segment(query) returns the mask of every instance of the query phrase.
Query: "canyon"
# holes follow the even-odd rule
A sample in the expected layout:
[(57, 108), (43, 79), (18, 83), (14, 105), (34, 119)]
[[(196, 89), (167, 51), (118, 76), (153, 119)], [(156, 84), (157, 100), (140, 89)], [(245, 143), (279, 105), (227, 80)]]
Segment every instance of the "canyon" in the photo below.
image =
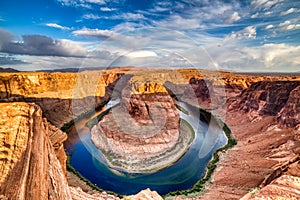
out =
[[(216, 169), (211, 178), (211, 183), (206, 183), (205, 188), (209, 191), (202, 195), (197, 195), (196, 199), (228, 199), (299, 198), (300, 194), (299, 170), (300, 134), (300, 118), (299, 114), (300, 102), (300, 76), (245, 74), (238, 74), (205, 70), (187, 69), (170, 70), (166, 69), (151, 69), (143, 70), (135, 68), (117, 68), (103, 71), (92, 72), (86, 71), (79, 73), (13, 72), (0, 74), (0, 99), (1, 103), (0, 128), (1, 149), (0, 156), (0, 199), (119, 199), (104, 192), (89, 194), (81, 189), (68, 184), (68, 178), (65, 165), (66, 157), (64, 150), (63, 143), (67, 138), (67, 134), (59, 130), (68, 122), (84, 115), (88, 112), (97, 110), (97, 107), (115, 95), (119, 98), (123, 97), (119, 109), (127, 109), (129, 114), (134, 116), (135, 123), (147, 125), (167, 121), (167, 126), (155, 132), (155, 140), (150, 140), (154, 135), (147, 135), (149, 147), (144, 149), (137, 153), (134, 149), (132, 156), (138, 156), (158, 150), (153, 149), (158, 139), (164, 139), (162, 149), (171, 147), (178, 137), (179, 118), (171, 98), (178, 98), (193, 105), (197, 105), (213, 114), (227, 124), (238, 144), (225, 152), (219, 152), (219, 161)], [(156, 112), (147, 111), (153, 101), (159, 102), (160, 106), (167, 107), (165, 120), (160, 119)], [(133, 199), (160, 199), (159, 194), (146, 189), (139, 194), (129, 197)], [(123, 133), (119, 130), (105, 131), (111, 145), (122, 140)], [(140, 142), (136, 137), (128, 136), (125, 141)], [(96, 125), (103, 129), (114, 126), (101, 124)], [(189, 198), (194, 199), (196, 197), (176, 196), (175, 199)], [(126, 87), (128, 80), (131, 88)], [(109, 121), (108, 115), (103, 119)], [(150, 118), (151, 114), (157, 117)]]

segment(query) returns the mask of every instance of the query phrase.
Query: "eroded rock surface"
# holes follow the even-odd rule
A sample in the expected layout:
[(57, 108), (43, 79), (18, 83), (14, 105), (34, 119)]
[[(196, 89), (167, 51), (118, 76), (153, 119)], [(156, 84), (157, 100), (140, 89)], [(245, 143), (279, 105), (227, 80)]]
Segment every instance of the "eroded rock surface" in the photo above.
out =
[(53, 127), (48, 128), (48, 123), (42, 119), (42, 114), (41, 110), (37, 105), (24, 103), (1, 103), (0, 128), (1, 147), (0, 174), (0, 195), (1, 199), (30, 199), (34, 200), (47, 199), (57, 199), (66, 200), (71, 199), (71, 195), (67, 183), (64, 171), (53, 149), (52, 144), (48, 136), (51, 135), (52, 139), (56, 146), (61, 147), (60, 142), (66, 138), (64, 134), (52, 132)]
[(33, 102), (37, 104), (41, 107), (43, 114), (51, 123), (60, 128), (66, 123), (80, 115), (96, 107), (109, 98), (115, 83), (123, 74), (117, 72), (113, 73), (102, 71), (98, 71), (94, 72), (70, 73), (48, 73), (42, 72), (6, 73), (0, 74), (0, 102), (9, 102), (18, 101)]
[[(115, 167), (123, 169), (130, 172), (146, 172), (155, 171), (165, 167), (179, 159), (187, 149), (193, 137), (191, 131), (182, 125), (180, 126), (179, 112), (176, 108), (172, 99), (168, 93), (160, 91), (166, 91), (162, 85), (146, 83), (140, 95), (133, 91), (131, 85), (122, 91), (121, 105), (114, 108), (91, 130), (92, 141), (107, 157), (111, 159), (109, 162)], [(155, 92), (155, 88), (159, 88), (159, 92)]]
[[(65, 174), (65, 154), (61, 151), (62, 143), (66, 138), (66, 134), (61, 131), (42, 118), (42, 114), (41, 109), (37, 105), (30, 103), (19, 102), (17, 103), (0, 103), (1, 112), (0, 117), (0, 140), (1, 144), (0, 149), (0, 200), (39, 200), (43, 199), (64, 200), (91, 200), (95, 199), (106, 200), (119, 200), (120, 198), (110, 195), (105, 192), (100, 193), (88, 194), (84, 192), (79, 188), (69, 187), (67, 181)], [(155, 192), (153, 192), (148, 189), (130, 197), (132, 199), (139, 199), (152, 200), (163, 199)]]
[[(259, 118), (259, 116), (263, 116), (267, 115), (276, 116), (282, 117), (279, 114), (280, 110), (285, 106), (289, 107), (291, 104), (296, 103), (295, 106), (297, 106), (297, 102), (292, 101), (296, 101), (295, 95), (298, 95), (296, 90), (291, 97), (289, 105), (286, 104), (290, 96), (290, 94), (294, 89), (300, 85), (300, 81), (276, 81), (272, 82), (268, 81), (258, 82), (254, 83), (248, 88), (243, 91), (237, 98), (230, 99), (229, 102), (230, 105), (229, 110), (241, 110), (249, 114), (252, 119)], [(291, 108), (288, 108), (291, 112)]]
[(300, 86), (298, 86), (292, 90), (289, 95), (288, 99), (286, 103), (281, 110), (279, 114), (280, 118), (279, 119), (280, 124), (286, 127), (296, 127), (299, 131), (300, 129)]
[[(150, 189), (147, 189), (140, 191), (138, 194), (129, 196), (128, 197), (127, 199), (136, 200), (163, 200), (163, 199), (157, 192), (153, 191), (150, 190)], [(124, 199), (126, 200), (126, 198)]]
[[(299, 155), (300, 139), (297, 129), (297, 123), (298, 119), (297, 114), (293, 115), (295, 113), (293, 104), (297, 104), (299, 81), (272, 82), (268, 81), (262, 81), (253, 84), (238, 95), (228, 100), (228, 111), (226, 114), (225, 122), (230, 128), (238, 143), (234, 148), (230, 149), (224, 154), (220, 154), (220, 166), (212, 176), (213, 185), (208, 185), (209, 192), (198, 199), (238, 199), (246, 194), (248, 195), (244, 198), (262, 199), (267, 198), (274, 199), (278, 198), (297, 199), (300, 197), (298, 192), (299, 178), (299, 161), (295, 160)], [(247, 194), (250, 191), (254, 191), (260, 187), (264, 188), (256, 195)]]

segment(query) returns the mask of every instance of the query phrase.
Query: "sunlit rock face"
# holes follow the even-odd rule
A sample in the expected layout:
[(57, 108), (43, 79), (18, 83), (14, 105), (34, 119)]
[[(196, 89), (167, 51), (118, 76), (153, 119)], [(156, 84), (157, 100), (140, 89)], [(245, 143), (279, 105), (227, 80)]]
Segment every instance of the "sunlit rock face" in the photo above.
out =
[(30, 199), (34, 200), (45, 199), (63, 199), (67, 200), (72, 199), (68, 186), (65, 174), (65, 161), (66, 157), (62, 147), (62, 143), (66, 138), (66, 134), (54, 127), (48, 124), (46, 120), (42, 118), (42, 113), (40, 108), (34, 104), (29, 104), (22, 102), (4, 103), (0, 104), (1, 113), (0, 116), (0, 192), (0, 199)]
[(125, 87), (122, 92), (122, 97), (120, 105), (112, 109), (92, 130), (92, 141), (105, 155), (112, 167), (119, 168), (129, 172), (149, 172), (158, 170), (165, 167), (179, 159), (187, 149), (191, 136), (190, 132), (187, 130), (182, 135), (180, 130), (187, 127), (180, 127), (180, 122), (179, 113), (174, 104), (173, 100), (162, 85), (151, 83), (147, 83), (139, 91), (132, 89), (132, 86)]
[(77, 116), (92, 109), (108, 99), (115, 82), (124, 74), (122, 72), (100, 71), (92, 72), (87, 71), (79, 73), (52, 73), (40, 72), (6, 73), (0, 73), (0, 102), (22, 101), (29, 102), (33, 102), (37, 104), (41, 107), (44, 116), (54, 125), (59, 128)]

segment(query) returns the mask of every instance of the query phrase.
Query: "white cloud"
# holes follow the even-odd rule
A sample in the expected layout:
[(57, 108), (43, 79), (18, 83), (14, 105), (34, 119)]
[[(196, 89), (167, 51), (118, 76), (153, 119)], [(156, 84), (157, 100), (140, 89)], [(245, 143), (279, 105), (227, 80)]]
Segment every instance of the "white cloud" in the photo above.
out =
[(225, 38), (227, 39), (240, 39), (238, 40), (245, 39), (255, 39), (256, 37), (256, 27), (253, 26), (249, 26), (245, 28), (244, 29), (237, 32), (234, 32), (230, 34), (230, 35)]
[(100, 10), (106, 12), (115, 11), (116, 9), (116, 8), (102, 7), (101, 6)]
[[(86, 68), (91, 67), (95, 68), (102, 69), (109, 66), (109, 63), (111, 63), (111, 60), (109, 59), (94, 57), (81, 58), (73, 57), (67, 57), (69, 58), (63, 57), (41, 56), (40, 56), (19, 55), (15, 57), (25, 62), (28, 62), (17, 66), (16, 64), (10, 65), (10, 66), (22, 71), (46, 70), (60, 69), (73, 68)], [(7, 67), (9, 67), (8, 64)]]
[(263, 14), (267, 16), (272, 14), (274, 12), (270, 11), (268, 11)]
[[(198, 67), (212, 69), (239, 71), (263, 71), (267, 72), (278, 71), (299, 71), (300, 63), (300, 46), (296, 46), (284, 44), (266, 44), (261, 46), (249, 47), (231, 42), (220, 46), (212, 44), (205, 45), (203, 48), (192, 48), (188, 51), (183, 52), (169, 51), (163, 50), (162, 48), (153, 50), (140, 50), (154, 52), (157, 56), (142, 57), (136, 56), (132, 57), (128, 56), (131, 52), (123, 54), (124, 56), (113, 54), (109, 51), (105, 52), (106, 51), (99, 52), (99, 56), (93, 56), (97, 53), (92, 52), (90, 57), (85, 58), (85, 59), (72, 57), (66, 58), (65, 57), (33, 56), (21, 55), (16, 58), (20, 60), (30, 62), (30, 64), (14, 65), (14, 67), (23, 70), (52, 69), (56, 68), (77, 67), (96, 67), (121, 66), (154, 67)], [(139, 52), (138, 50), (134, 52)]]
[(136, 20), (138, 20), (145, 19), (144, 15), (137, 13), (123, 13), (119, 15), (115, 15), (111, 17), (108, 18), (111, 19), (121, 19), (125, 21)]
[(46, 26), (55, 28), (63, 30), (71, 30), (73, 29), (65, 26), (62, 26), (58, 24), (54, 23), (47, 23)]
[(269, 9), (279, 3), (283, 1), (284, 0), (253, 0), (251, 3), (251, 5), (258, 9), (268, 10)]
[(287, 26), (286, 29), (287, 30), (291, 30), (300, 29), (300, 24), (291, 24)]
[(49, 56), (72, 57), (84, 57), (87, 52), (86, 48), (84, 47), (82, 43), (68, 40), (62, 40), (54, 39), (50, 37), (42, 35), (26, 35), (22, 36), (23, 41), (13, 41), (12, 38), (13, 38), (12, 34), (4, 30), (0, 30), (0, 41), (3, 41), (0, 44), (0, 51), (5, 53), (16, 54), (32, 55), (41, 56)]
[(241, 19), (241, 17), (240, 17), (238, 12), (234, 12), (231, 16), (227, 17), (224, 21), (226, 23), (232, 23)]
[(278, 24), (279, 25), (273, 25), (271, 24), (265, 27), (264, 29), (267, 30), (272, 29), (276, 29), (282, 32), (285, 31), (289, 31), (293, 30), (298, 29), (300, 28), (300, 24), (298, 24), (296, 19), (291, 19), (293, 20), (287, 20)]
[(269, 25), (267, 25), (264, 29), (266, 30), (273, 29), (275, 26), (271, 24)]
[(155, 6), (153, 9), (149, 10), (149, 11), (153, 13), (160, 12), (164, 12), (170, 10), (170, 8), (169, 7)]
[(291, 24), (291, 21), (287, 20), (283, 22), (278, 25), (279, 28), (285, 27)]
[(267, 9), (269, 9), (273, 6), (282, 1), (283, 0), (271, 0), (267, 1), (264, 5), (264, 8)]
[[(245, 9), (241, 11), (241, 6), (239, 2), (235, 1), (235, 3), (227, 3), (223, 1), (205, 1), (201, 0), (197, 1), (191, 1), (185, 0), (183, 1), (162, 1), (168, 3), (164, 4), (156, 3), (152, 6), (154, 7), (146, 11), (151, 11), (150, 15), (154, 15), (163, 16), (156, 20), (150, 23), (156, 27), (161, 27), (173, 29), (177, 30), (202, 29), (209, 27), (213, 27), (216, 24), (227, 26), (228, 25), (223, 22), (230, 23), (241, 19), (247, 11)], [(169, 11), (170, 15), (167, 17), (161, 13), (163, 11)]]
[(171, 15), (170, 17), (164, 20), (159, 21), (155, 21), (153, 22), (154, 26), (162, 28), (167, 28), (175, 30), (187, 30), (201, 28), (200, 21), (198, 18), (189, 18), (191, 19), (181, 17), (180, 15)]
[(300, 65), (300, 46), (296, 46), (284, 44), (267, 44), (259, 46), (246, 46), (238, 43), (230, 42), (217, 47), (213, 45), (206, 45), (205, 47), (213, 62), (217, 64), (220, 68), (224, 70), (243, 71), (262, 71), (266, 72), (277, 71), (282, 71), (286, 72), (291, 71), (299, 71)]
[(106, 3), (104, 0), (79, 0), (82, 2), (92, 3), (102, 5)]
[(295, 46), (284, 44), (266, 44), (264, 45), (259, 47), (247, 48), (247, 52), (248, 51), (250, 56), (258, 62), (259, 62), (263, 63), (264, 67), (269, 68), (273, 68), (284, 69), (290, 67), (298, 68), (299, 70), (300, 60), (300, 46)]
[(87, 8), (91, 9), (93, 4), (102, 5), (106, 4), (105, 0), (56, 0), (59, 2), (63, 5), (67, 6), (80, 7)]
[(154, 51), (144, 50), (140, 50), (131, 52), (129, 54), (125, 55), (130, 58), (137, 58), (150, 57), (157, 56), (157, 55)]
[(121, 13), (121, 14), (109, 16), (101, 16), (93, 14), (86, 14), (81, 17), (84, 19), (90, 19), (94, 20), (101, 19), (118, 20), (129, 21), (136, 21), (146, 19), (143, 14), (137, 13)]
[(252, 15), (251, 14), (251, 18), (255, 18), (259, 17), (259, 13), (258, 12)]
[(264, 5), (268, 0), (253, 0), (251, 3), (251, 5), (256, 7)]
[(134, 31), (141, 28), (145, 28), (146, 26), (142, 24), (134, 22), (125, 22), (121, 23), (115, 26), (113, 29), (115, 32), (127, 32)]
[(289, 27), (293, 26), (292, 22), (289, 20), (287, 20), (281, 23), (277, 26), (280, 30), (284, 31), (289, 30), (291, 30), (291, 28), (288, 29), (288, 27)]
[(280, 15), (280, 16), (284, 16), (295, 12), (298, 12), (298, 9), (294, 8), (291, 8), (286, 11), (281, 12)]
[(113, 31), (109, 30), (92, 29), (87, 28), (83, 28), (79, 30), (77, 30), (72, 32), (73, 35), (78, 36), (90, 37), (94, 38), (101, 39), (101, 40), (116, 36), (118, 34)]
[(84, 19), (89, 19), (96, 20), (102, 18), (100, 16), (92, 14), (86, 14), (81, 17)]

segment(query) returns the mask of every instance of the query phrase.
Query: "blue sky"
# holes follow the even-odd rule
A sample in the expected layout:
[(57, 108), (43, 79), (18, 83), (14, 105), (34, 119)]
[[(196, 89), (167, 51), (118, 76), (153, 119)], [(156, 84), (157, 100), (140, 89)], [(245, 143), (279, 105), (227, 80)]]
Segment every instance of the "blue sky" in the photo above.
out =
[(30, 70), (53, 69), (75, 67), (97, 67), (120, 66), (154, 67), (190, 67), (236, 71), (281, 71), (286, 72), (300, 71), (300, 1), (290, 0), (259, 0), (233, 1), (185, 0), (177, 1), (165, 0), (161, 1), (133, 0), (48, 0), (16, 1), (0, 1), (0, 66), (30, 71)]

